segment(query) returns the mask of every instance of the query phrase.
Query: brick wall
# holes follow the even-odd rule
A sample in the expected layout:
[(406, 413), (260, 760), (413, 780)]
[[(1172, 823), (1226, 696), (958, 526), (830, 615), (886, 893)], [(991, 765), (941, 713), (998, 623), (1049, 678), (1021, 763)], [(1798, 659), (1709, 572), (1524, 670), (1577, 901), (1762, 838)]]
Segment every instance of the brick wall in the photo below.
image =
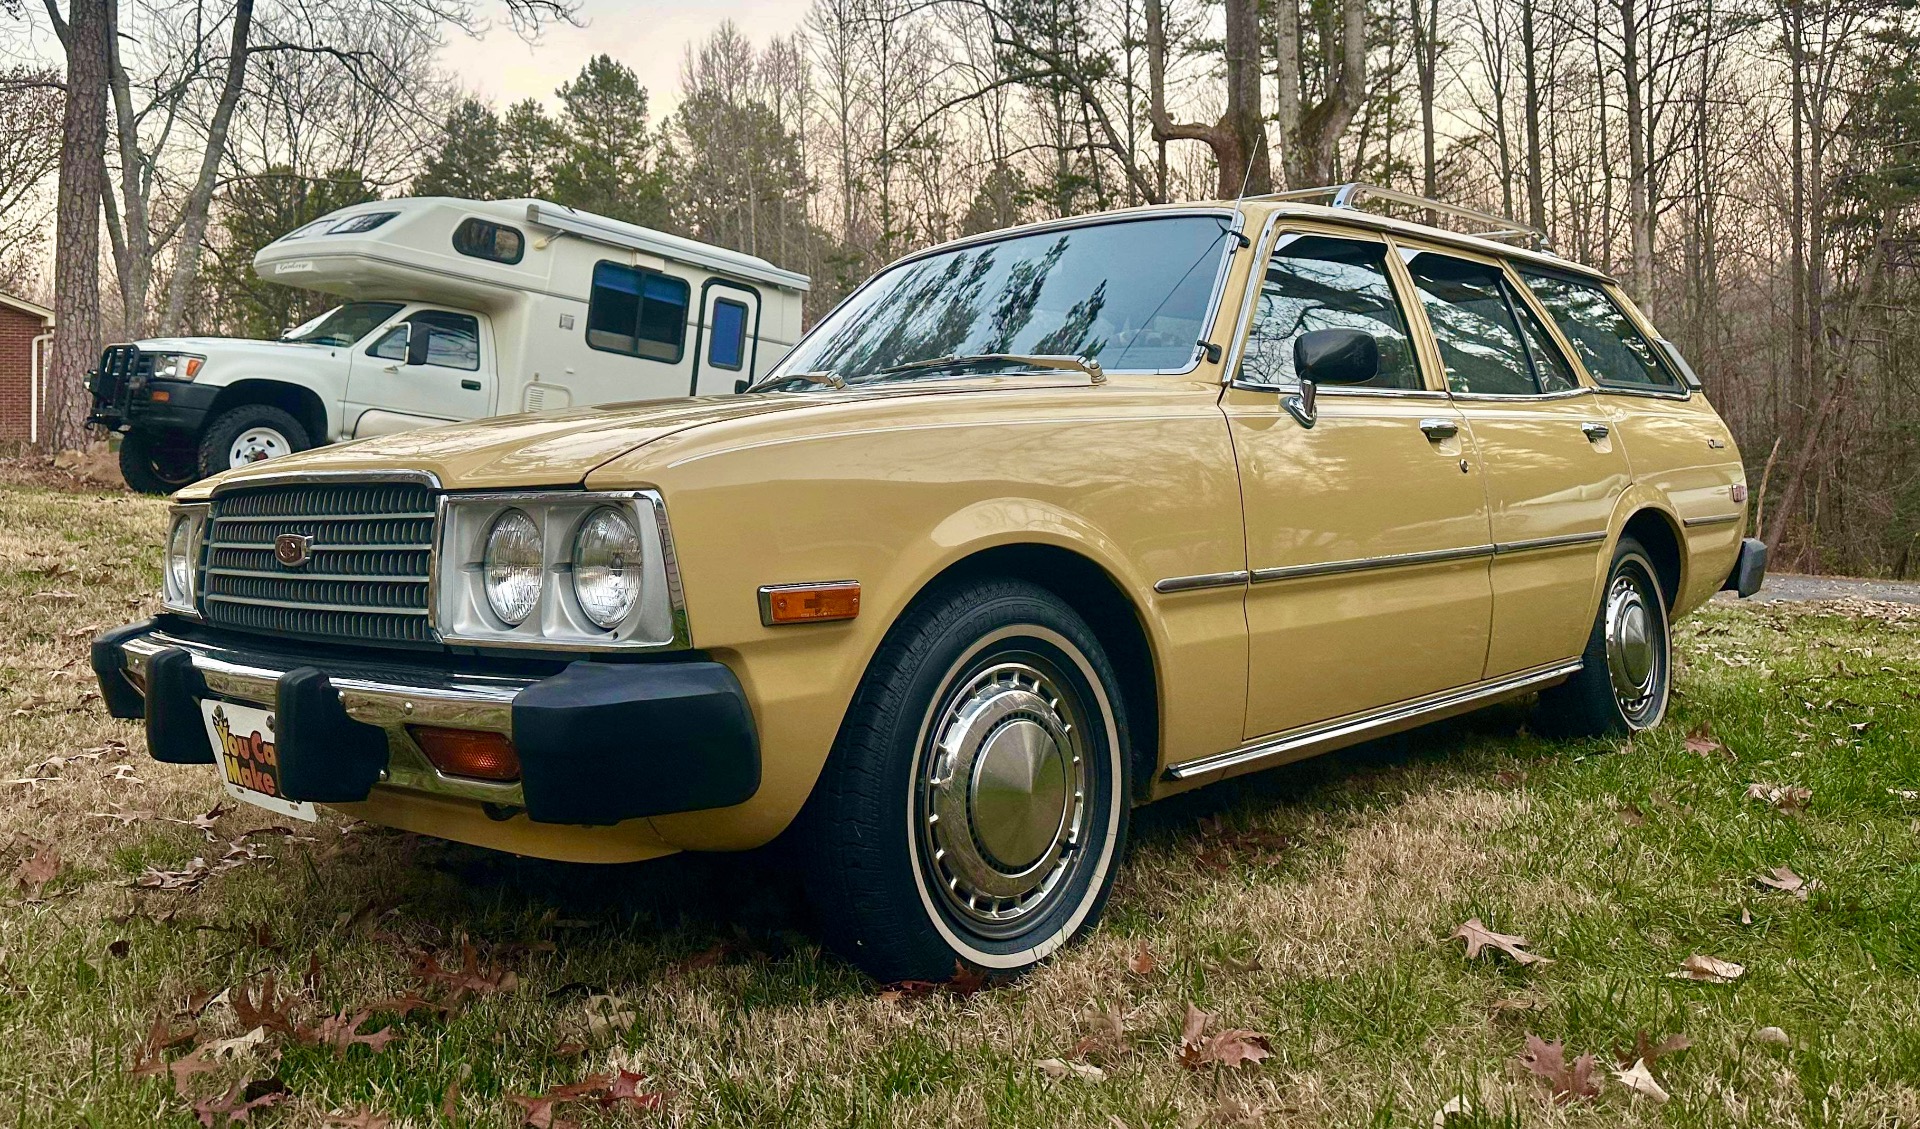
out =
[(32, 339), (46, 331), (46, 326), (38, 317), (6, 306), (0, 306), (0, 441), (26, 440), (30, 429), (30, 393), (29, 376), (32, 360)]

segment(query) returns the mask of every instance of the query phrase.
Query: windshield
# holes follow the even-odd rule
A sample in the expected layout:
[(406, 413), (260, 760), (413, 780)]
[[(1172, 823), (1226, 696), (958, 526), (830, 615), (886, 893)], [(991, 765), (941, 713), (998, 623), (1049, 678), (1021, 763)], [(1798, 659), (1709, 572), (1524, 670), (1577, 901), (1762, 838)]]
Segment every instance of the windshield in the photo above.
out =
[(282, 337), (283, 341), (344, 347), (354, 344), (386, 321), (403, 308), (403, 304), (395, 302), (352, 302), (335, 308), (315, 319), (289, 331)]
[[(989, 354), (1062, 354), (1097, 359), (1107, 371), (1181, 371), (1190, 367), (1207, 326), (1208, 307), (1222, 255), (1233, 244), (1224, 215), (1181, 215), (1106, 222), (967, 245), (904, 262), (878, 275), (813, 330), (787, 358), (769, 382), (788, 374), (829, 375), (847, 383), (952, 376), (957, 369), (889, 370), (918, 361)], [(1022, 368), (1016, 360), (966, 367), (966, 372), (985, 373)]]

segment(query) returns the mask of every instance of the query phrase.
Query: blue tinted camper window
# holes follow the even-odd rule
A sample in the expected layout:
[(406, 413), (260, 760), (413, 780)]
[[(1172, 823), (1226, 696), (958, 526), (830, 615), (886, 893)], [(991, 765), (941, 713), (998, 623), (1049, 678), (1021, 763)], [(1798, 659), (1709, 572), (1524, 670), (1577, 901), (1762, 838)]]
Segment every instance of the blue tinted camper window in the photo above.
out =
[(593, 273), (585, 340), (592, 348), (672, 363), (678, 363), (683, 351), (690, 292), (687, 281), (604, 261), (597, 264)]
[(715, 302), (712, 323), (712, 334), (707, 361), (716, 368), (738, 370), (743, 367), (749, 307), (737, 301), (721, 299)]

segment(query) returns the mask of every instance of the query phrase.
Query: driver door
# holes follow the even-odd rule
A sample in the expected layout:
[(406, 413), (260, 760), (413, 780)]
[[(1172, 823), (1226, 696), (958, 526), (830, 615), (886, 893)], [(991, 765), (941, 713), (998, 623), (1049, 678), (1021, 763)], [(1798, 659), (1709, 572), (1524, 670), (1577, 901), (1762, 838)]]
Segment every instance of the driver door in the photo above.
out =
[[(1246, 599), (1250, 659), (1245, 739), (1253, 740), (1475, 682), (1485, 666), (1491, 610), (1489, 522), (1484, 487), (1467, 424), (1423, 364), (1408, 328), (1403, 271), (1383, 240), (1350, 229), (1304, 229), (1280, 233), (1267, 264), (1248, 336), (1223, 404), (1240, 470), (1250, 585)], [(1310, 426), (1289, 411), (1284, 400), (1299, 392), (1292, 345), (1306, 331), (1355, 328), (1373, 334), (1380, 351), (1380, 372), (1364, 385), (1321, 386)]]
[(374, 334), (353, 356), (349, 376), (346, 411), (355, 439), (488, 416), (492, 409), (494, 361), (483, 323), (476, 315), (442, 310), (416, 308), (387, 328)]

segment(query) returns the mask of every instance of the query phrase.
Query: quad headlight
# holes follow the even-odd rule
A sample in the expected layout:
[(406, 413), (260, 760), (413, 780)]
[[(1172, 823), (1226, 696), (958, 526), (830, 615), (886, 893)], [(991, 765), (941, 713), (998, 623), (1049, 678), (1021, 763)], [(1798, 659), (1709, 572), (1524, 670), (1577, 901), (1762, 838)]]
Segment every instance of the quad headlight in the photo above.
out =
[(604, 650), (687, 646), (686, 627), (663, 505), (655, 491), (617, 492), (565, 492), (448, 496), (441, 520), (435, 620), (442, 640), (451, 644)]
[(173, 506), (169, 513), (169, 524), (164, 547), (162, 585), (162, 605), (165, 610), (181, 614), (198, 616), (197, 591), (199, 557), (208, 511), (206, 504)]

